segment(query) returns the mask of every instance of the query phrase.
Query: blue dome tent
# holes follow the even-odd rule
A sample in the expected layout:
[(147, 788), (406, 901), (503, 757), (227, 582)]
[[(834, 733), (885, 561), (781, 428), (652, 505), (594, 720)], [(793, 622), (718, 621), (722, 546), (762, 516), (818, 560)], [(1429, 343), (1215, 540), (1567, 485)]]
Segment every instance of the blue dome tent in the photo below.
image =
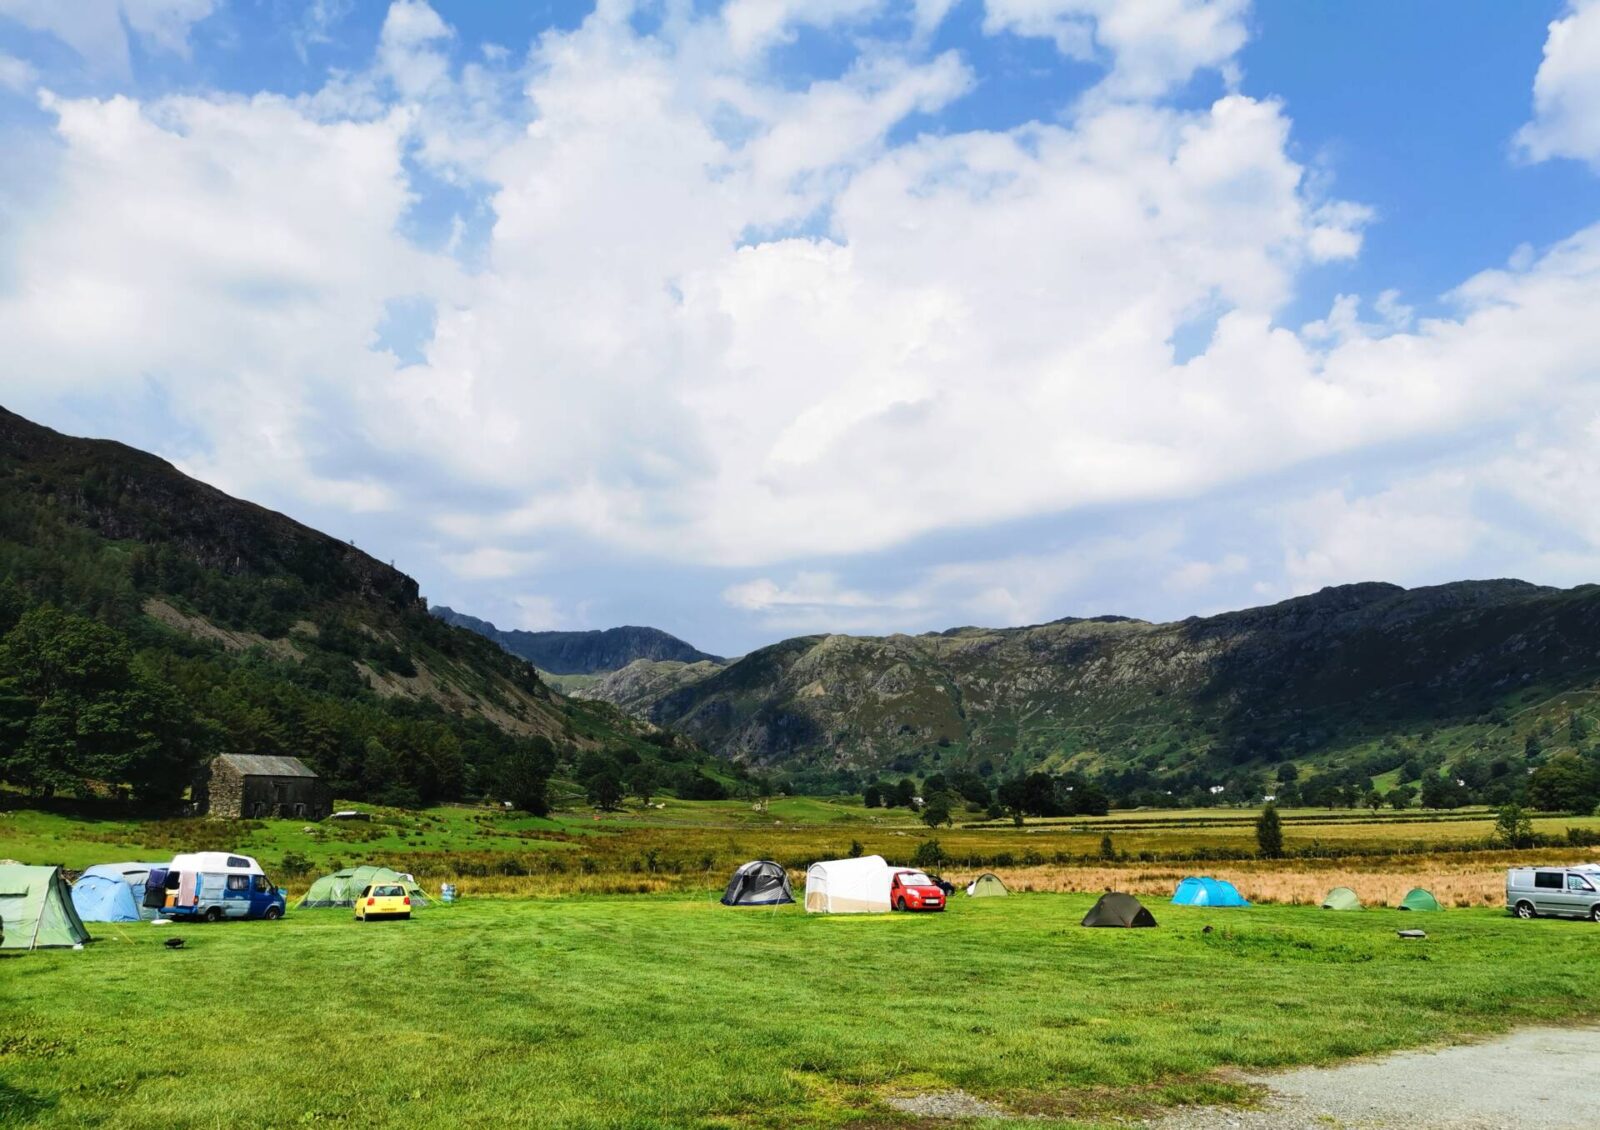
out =
[(71, 889), (72, 903), (82, 921), (107, 922), (134, 922), (155, 917), (157, 911), (143, 909), (142, 904), (146, 877), (154, 864), (129, 862), (97, 865), (86, 869)]
[(1178, 905), (1214, 907), (1237, 907), (1251, 905), (1230, 882), (1209, 877), (1187, 877), (1177, 887), (1171, 902)]

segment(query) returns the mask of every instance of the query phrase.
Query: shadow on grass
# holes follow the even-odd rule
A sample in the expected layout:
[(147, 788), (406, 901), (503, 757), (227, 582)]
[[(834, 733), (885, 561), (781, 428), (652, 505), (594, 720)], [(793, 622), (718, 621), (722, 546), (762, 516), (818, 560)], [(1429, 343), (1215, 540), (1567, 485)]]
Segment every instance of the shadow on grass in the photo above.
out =
[(10, 1126), (25, 1125), (56, 1105), (55, 1100), (42, 1098), (14, 1087), (0, 1078), (0, 1125)]

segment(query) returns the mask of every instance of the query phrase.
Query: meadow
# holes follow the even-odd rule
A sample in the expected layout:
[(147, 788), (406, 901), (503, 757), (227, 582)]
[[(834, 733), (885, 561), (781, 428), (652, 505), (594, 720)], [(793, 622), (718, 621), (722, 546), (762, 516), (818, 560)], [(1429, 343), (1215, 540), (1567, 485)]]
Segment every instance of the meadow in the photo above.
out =
[[(798, 909), (727, 910), (706, 890), (692, 895), (474, 899), (422, 911), (410, 922), (355, 924), (347, 910), (294, 911), (284, 921), (185, 926), (99, 925), (84, 951), (44, 951), (0, 959), (0, 1124), (45, 1127), (192, 1127), (339, 1124), (366, 1126), (914, 1126), (886, 1104), (890, 1098), (960, 1089), (1051, 1126), (1099, 1125), (1188, 1103), (1253, 1101), (1233, 1071), (1312, 1063), (1590, 1014), (1600, 1008), (1600, 986), (1591, 975), (1593, 928), (1581, 922), (1517, 922), (1496, 911), (1330, 913), (1288, 906), (1219, 911), (1155, 904), (1157, 930), (1081, 930), (1090, 895), (1039, 894), (957, 902), (942, 916), (809, 917)], [(1399, 940), (1396, 927), (1422, 925), (1425, 941)]]
[[(1314, 1063), (1600, 1013), (1600, 984), (1592, 978), (1593, 926), (1575, 922), (1515, 922), (1500, 906), (1504, 867), (1515, 860), (1597, 858), (1595, 849), (1551, 846), (1513, 854), (1489, 844), (1492, 814), (1286, 813), (1289, 860), (1250, 859), (1251, 812), (1122, 813), (1094, 820), (926, 829), (903, 811), (865, 810), (849, 799), (789, 798), (767, 804), (704, 802), (537, 819), (492, 809), (373, 810), (371, 822), (141, 820), (118, 810), (0, 810), (0, 857), (70, 866), (223, 845), (254, 854), (295, 893), (338, 863), (383, 862), (462, 887), (463, 902), (422, 910), (412, 922), (356, 925), (348, 911), (295, 911), (282, 921), (170, 926), (96, 924), (87, 948), (0, 957), (0, 1124), (48, 1127), (348, 1124), (364, 1126), (915, 1126), (890, 1099), (961, 1089), (1045, 1125), (1100, 1125), (1189, 1103), (1254, 1101), (1237, 1070)], [(829, 918), (782, 910), (726, 910), (715, 901), (728, 871), (746, 857), (775, 857), (793, 865), (859, 848), (903, 863), (936, 839), (955, 880), (993, 862), (1017, 894), (1004, 900), (955, 900), (945, 915)], [(1156, 931), (1084, 930), (1077, 925), (1099, 889), (1142, 893), (1161, 922)], [(1383, 909), (1336, 915), (1313, 907), (1336, 882), (1354, 886), (1372, 904), (1395, 901), (1412, 885), (1432, 886), (1451, 910), (1427, 917)], [(1178, 878), (1194, 872), (1229, 877), (1261, 905), (1240, 911), (1179, 908), (1165, 902)], [(1546, 818), (1537, 830), (1554, 841), (1593, 819)], [(1425, 941), (1399, 940), (1401, 926), (1426, 928)], [(285, 879), (284, 859), (306, 868)]]

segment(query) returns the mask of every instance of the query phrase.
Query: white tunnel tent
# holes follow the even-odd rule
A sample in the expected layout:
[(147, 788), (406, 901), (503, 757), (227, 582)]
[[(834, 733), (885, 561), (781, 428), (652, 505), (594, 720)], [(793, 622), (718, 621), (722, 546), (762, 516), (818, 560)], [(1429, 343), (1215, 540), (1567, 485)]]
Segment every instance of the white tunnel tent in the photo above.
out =
[(874, 913), (890, 911), (889, 891), (892, 872), (882, 857), (876, 855), (817, 862), (808, 869), (806, 879), (805, 906), (806, 912), (827, 913)]

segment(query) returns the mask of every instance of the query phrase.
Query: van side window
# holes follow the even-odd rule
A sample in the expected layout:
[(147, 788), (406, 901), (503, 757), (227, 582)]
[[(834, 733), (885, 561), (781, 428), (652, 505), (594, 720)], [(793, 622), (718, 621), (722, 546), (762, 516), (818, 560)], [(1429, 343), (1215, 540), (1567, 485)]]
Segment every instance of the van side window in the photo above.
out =
[(1564, 887), (1563, 874), (1555, 872), (1535, 872), (1535, 888), (1560, 890)]
[(250, 888), (250, 876), (244, 875), (228, 875), (226, 881), (226, 888), (230, 891), (248, 891)]
[(178, 890), (180, 885), (180, 873), (176, 871), (169, 871), (164, 882), (164, 889), (169, 890)]
[(1576, 875), (1567, 875), (1567, 886), (1569, 890), (1576, 891), (1593, 891), (1594, 889), (1586, 879)]
[(227, 866), (231, 868), (246, 868), (250, 866), (250, 861), (243, 858), (233, 856), (229, 856), (227, 860)]

